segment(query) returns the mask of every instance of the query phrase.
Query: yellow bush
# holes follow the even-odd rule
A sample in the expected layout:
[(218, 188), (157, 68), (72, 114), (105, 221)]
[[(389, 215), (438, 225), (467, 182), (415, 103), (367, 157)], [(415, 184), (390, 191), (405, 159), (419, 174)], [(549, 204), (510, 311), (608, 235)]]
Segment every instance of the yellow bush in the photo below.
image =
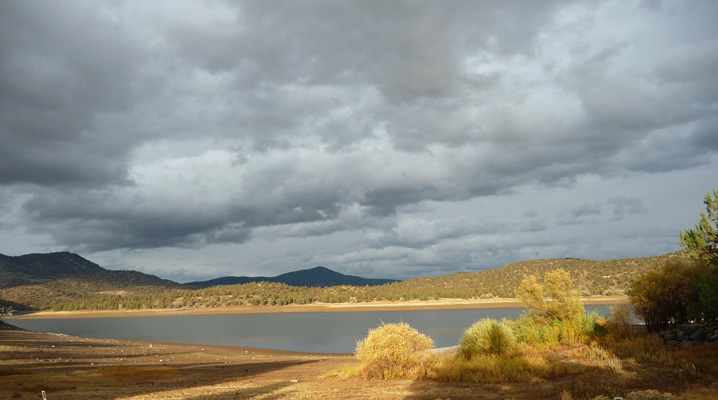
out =
[(477, 354), (506, 354), (512, 352), (516, 346), (516, 340), (510, 327), (504, 322), (500, 323), (492, 319), (483, 319), (478, 321), (465, 331), (459, 344), (459, 351), (467, 360)]
[(368, 336), (362, 341), (358, 342), (355, 354), (358, 359), (362, 361), (359, 373), (366, 378), (390, 379), (395, 378), (410, 378), (415, 379), (425, 375), (428, 368), (433, 360), (433, 354), (429, 351), (434, 348), (434, 343), (431, 338), (418, 332), (405, 323), (385, 324), (369, 331)]

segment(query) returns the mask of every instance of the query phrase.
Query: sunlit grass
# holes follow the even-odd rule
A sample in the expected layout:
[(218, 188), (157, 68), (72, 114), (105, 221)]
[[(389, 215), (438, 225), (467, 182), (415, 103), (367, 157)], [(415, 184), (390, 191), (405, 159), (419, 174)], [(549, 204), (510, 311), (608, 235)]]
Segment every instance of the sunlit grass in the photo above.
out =
[(525, 353), (508, 356), (492, 354), (478, 354), (469, 359), (455, 355), (446, 355), (439, 358), (436, 362), (429, 378), (441, 381), (483, 383), (504, 383), (527, 382), (540, 378), (544, 379), (561, 377), (582, 372), (582, 368), (574, 365), (570, 365), (555, 361), (538, 353)]

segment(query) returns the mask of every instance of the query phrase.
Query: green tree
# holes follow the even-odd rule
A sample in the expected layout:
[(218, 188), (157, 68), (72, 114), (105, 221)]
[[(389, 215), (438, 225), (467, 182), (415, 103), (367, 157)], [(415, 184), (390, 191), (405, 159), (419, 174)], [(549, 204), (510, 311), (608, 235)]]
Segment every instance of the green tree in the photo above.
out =
[(698, 224), (695, 225), (695, 229), (688, 229), (680, 232), (680, 244), (691, 253), (695, 256), (702, 259), (707, 263), (718, 267), (718, 189), (713, 189), (712, 196), (710, 192), (705, 195), (704, 202), (707, 214), (701, 212), (701, 218)]
[(689, 310), (690, 316), (697, 320), (718, 320), (718, 189), (713, 189), (712, 196), (710, 192), (705, 195), (704, 202), (706, 209), (706, 213), (701, 213), (701, 220), (695, 225), (695, 229), (690, 229), (680, 232), (680, 244), (693, 256), (701, 260), (708, 266), (713, 268), (706, 268), (697, 278), (696, 282), (698, 301), (696, 305)]

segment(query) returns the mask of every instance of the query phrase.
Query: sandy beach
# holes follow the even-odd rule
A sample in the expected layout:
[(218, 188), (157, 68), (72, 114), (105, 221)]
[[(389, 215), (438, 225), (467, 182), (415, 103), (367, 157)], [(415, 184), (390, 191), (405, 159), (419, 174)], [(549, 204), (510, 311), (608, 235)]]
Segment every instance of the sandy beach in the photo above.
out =
[[(7, 317), (8, 320), (17, 319), (85, 318), (149, 317), (184, 315), (217, 315), (250, 314), (295, 313), (363, 312), (382, 311), (412, 311), (511, 308), (523, 307), (523, 303), (514, 298), (496, 298), (494, 299), (476, 299), (468, 300), (452, 299), (429, 301), (382, 302), (360, 303), (319, 303), (308, 305), (262, 306), (222, 307), (212, 308), (168, 309), (97, 311), (43, 311)], [(612, 305), (627, 304), (628, 300), (626, 296), (593, 296), (581, 298), (585, 305)]]

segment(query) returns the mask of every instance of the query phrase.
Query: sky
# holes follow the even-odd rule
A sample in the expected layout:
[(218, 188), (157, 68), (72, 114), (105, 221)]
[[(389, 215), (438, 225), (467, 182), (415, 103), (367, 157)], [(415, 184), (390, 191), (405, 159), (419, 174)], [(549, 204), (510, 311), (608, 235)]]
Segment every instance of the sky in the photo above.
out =
[(494, 268), (522, 260), (571, 257), (599, 260), (659, 255), (679, 250), (678, 233), (699, 221), (704, 195), (718, 185), (718, 1), (309, 1), (90, 1), (8, 0), (0, 2), (0, 254), (13, 255), (70, 250), (108, 269), (133, 269), (181, 282), (231, 275), (270, 276), (321, 265), (343, 273), (367, 277), (404, 279)]

